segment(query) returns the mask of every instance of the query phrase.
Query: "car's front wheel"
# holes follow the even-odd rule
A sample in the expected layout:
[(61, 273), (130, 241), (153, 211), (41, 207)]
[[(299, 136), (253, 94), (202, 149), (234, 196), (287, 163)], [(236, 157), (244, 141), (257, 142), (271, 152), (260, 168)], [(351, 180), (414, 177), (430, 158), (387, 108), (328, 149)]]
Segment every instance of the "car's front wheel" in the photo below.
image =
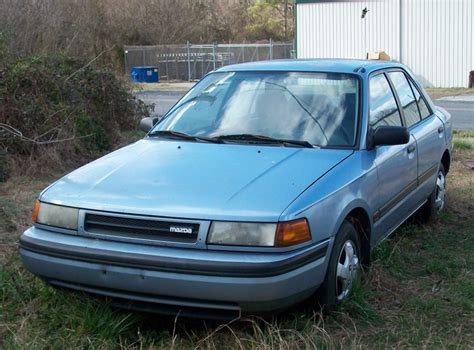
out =
[(359, 238), (357, 231), (351, 222), (345, 221), (339, 230), (336, 236), (332, 252), (328, 266), (325, 279), (318, 291), (317, 295), (319, 304), (327, 311), (333, 310), (337, 304), (347, 299), (360, 272), (361, 250)]

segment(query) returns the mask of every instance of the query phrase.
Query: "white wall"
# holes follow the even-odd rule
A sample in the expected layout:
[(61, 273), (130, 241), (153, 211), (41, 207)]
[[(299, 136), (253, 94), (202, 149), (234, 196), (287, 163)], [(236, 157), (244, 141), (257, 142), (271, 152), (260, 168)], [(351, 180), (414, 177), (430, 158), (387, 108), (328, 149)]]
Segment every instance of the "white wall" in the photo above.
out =
[[(365, 58), (366, 52), (384, 50), (395, 60), (407, 64), (426, 86), (454, 87), (467, 86), (469, 71), (474, 70), (474, 0), (369, 0), (367, 1), (343, 1), (297, 4), (297, 58), (327, 58), (331, 57), (352, 58)], [(365, 19), (360, 19), (363, 8), (369, 9)]]
[(467, 87), (469, 72), (474, 69), (474, 0), (403, 0), (402, 5), (402, 62), (410, 67), (424, 85), (442, 87)]

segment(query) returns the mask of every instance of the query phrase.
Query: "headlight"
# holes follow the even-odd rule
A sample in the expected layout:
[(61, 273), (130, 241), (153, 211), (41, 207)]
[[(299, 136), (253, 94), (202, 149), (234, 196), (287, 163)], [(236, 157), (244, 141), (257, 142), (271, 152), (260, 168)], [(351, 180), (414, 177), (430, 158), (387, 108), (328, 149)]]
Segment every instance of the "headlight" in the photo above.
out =
[(271, 223), (253, 223), (231, 222), (212, 222), (208, 237), (208, 244), (230, 245), (243, 246), (285, 247), (302, 243), (311, 239), (309, 227), (306, 219), (293, 220), (295, 221), (283, 222), (277, 224)]
[(233, 245), (244, 246), (273, 246), (275, 241), (276, 224), (260, 223), (223, 222), (212, 222), (210, 229), (208, 239), (209, 244)]
[(35, 223), (47, 225), (62, 228), (68, 229), (77, 230), (78, 216), (79, 211), (77, 208), (73, 208), (50, 204), (37, 201), (33, 212), (33, 220)]

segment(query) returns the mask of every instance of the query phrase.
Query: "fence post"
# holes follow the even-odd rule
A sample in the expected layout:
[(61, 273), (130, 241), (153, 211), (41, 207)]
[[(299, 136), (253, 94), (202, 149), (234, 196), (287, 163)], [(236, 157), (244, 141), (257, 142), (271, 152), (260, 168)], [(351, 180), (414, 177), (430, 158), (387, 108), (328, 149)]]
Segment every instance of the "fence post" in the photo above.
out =
[(169, 55), (167, 55), (165, 59), (166, 72), (166, 76), (168, 82), (169, 80)]
[(175, 71), (176, 75), (174, 80), (178, 80), (180, 79), (179, 74), (179, 68), (178, 57), (178, 53), (175, 52), (174, 54), (175, 60)]
[(273, 60), (273, 42), (271, 38), (269, 41), (270, 46), (269, 48), (269, 52), (270, 60)]
[(124, 50), (124, 61), (125, 71), (125, 75), (128, 75), (128, 68), (127, 55), (129, 51), (128, 50)]
[(188, 72), (188, 81), (191, 81), (191, 66), (190, 47), (190, 43), (191, 42), (187, 41), (187, 56)]
[(213, 43), (212, 51), (213, 57), (213, 70), (217, 69), (216, 68), (216, 43)]
[(146, 66), (145, 50), (143, 47), (142, 51), (143, 61), (143, 66)]

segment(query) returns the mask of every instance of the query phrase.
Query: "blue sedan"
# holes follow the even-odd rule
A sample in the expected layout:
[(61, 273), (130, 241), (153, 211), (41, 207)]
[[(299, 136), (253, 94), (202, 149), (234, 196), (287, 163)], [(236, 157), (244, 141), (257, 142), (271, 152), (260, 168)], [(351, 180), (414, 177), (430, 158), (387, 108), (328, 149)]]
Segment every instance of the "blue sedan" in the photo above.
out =
[(107, 296), (128, 307), (184, 316), (233, 318), (250, 313), (277, 312), (310, 297), (329, 310), (347, 298), (362, 267), (369, 265), (370, 250), (415, 213), (422, 221), (436, 220), (445, 205), (446, 175), (450, 168), (452, 145), (451, 117), (445, 110), (435, 107), (413, 74), (403, 65), (391, 62), (352, 60), (287, 60), (227, 66), (207, 75), (160, 120), (143, 119), (140, 127), (148, 132), (145, 138), (82, 167), (58, 180), (40, 194), (33, 211), (34, 225), (20, 237), (20, 254), (27, 269), (55, 286)]

